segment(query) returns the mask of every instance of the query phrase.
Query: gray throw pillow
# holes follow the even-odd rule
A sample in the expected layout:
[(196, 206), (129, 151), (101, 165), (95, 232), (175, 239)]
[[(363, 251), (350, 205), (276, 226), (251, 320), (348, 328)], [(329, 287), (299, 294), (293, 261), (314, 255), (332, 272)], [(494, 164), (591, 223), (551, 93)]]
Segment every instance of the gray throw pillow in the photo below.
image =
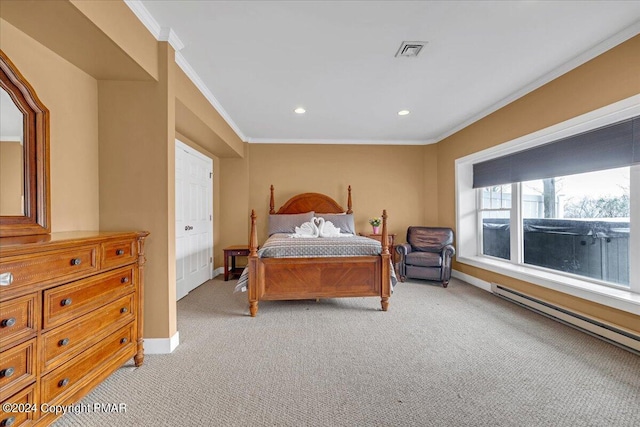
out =
[(295, 233), (295, 227), (298, 227), (304, 223), (312, 221), (314, 216), (314, 211), (300, 214), (271, 214), (269, 217), (269, 236), (270, 236), (276, 233)]
[(321, 217), (328, 221), (332, 222), (334, 226), (340, 228), (340, 234), (356, 234), (354, 221), (353, 214), (322, 214), (318, 213), (315, 217)]

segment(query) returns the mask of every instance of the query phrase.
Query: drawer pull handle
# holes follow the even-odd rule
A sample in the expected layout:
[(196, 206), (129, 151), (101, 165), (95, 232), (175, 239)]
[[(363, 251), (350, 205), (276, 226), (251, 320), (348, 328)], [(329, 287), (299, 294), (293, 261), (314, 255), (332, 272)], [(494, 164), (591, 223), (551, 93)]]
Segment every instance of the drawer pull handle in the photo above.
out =
[(0, 323), (1, 327), (10, 327), (16, 324), (16, 319), (12, 317), (13, 318), (3, 319)]
[(63, 339), (62, 339), (58, 342), (59, 346), (64, 346), (68, 345), (70, 340), (68, 339), (70, 338), (65, 338)]
[(120, 313), (124, 313), (123, 314), (128, 312), (128, 309), (125, 307), (124, 307), (120, 309)]
[(7, 378), (12, 376), (13, 375), (15, 371), (14, 367), (10, 367), (0, 371), (0, 378)]
[(8, 272), (4, 272), (6, 273), (0, 273), (0, 286), (8, 286), (12, 284), (14, 279), (12, 273)]
[(129, 278), (127, 277), (122, 277), (124, 278), (120, 278), (122, 279), (120, 280), (122, 284), (125, 284), (129, 282)]
[(122, 249), (117, 249), (116, 251), (116, 255), (119, 256), (124, 255), (125, 251)]
[(76, 266), (81, 264), (82, 260), (79, 258), (73, 258), (70, 263), (72, 264), (70, 265), (74, 265)]
[(126, 344), (128, 341), (128, 339), (126, 338), (122, 338), (120, 341), (121, 344)]
[(15, 422), (15, 417), (12, 416), (8, 418), (3, 420), (0, 422), (0, 426), (4, 427), (8, 427), (13, 425)]
[(66, 298), (62, 300), (61, 300), (60, 304), (62, 305), (60, 306), (68, 306), (72, 304), (72, 299), (70, 298)]
[(64, 387), (68, 385), (69, 383), (69, 378), (65, 378), (61, 380), (60, 380), (58, 384), (59, 387)]

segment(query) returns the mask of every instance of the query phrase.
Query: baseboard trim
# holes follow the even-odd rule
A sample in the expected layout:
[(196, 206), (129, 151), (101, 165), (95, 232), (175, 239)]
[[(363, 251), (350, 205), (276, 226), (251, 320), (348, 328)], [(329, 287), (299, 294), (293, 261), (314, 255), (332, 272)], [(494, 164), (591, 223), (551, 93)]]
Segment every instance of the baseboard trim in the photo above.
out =
[(145, 354), (168, 354), (172, 353), (179, 344), (179, 331), (177, 331), (172, 337), (168, 338), (144, 338), (144, 350)]
[(214, 278), (218, 276), (219, 275), (224, 274), (224, 267), (218, 267), (218, 268), (213, 270), (213, 274), (212, 278)]
[(501, 298), (521, 306), (530, 310), (593, 336), (632, 352), (640, 356), (640, 336), (633, 331), (622, 328), (614, 324), (609, 323), (558, 305), (531, 296), (516, 290), (494, 283), (492, 283), (492, 289), (494, 294)]
[(488, 292), (492, 292), (491, 283), (480, 279), (462, 272), (453, 269), (451, 274), (453, 278), (459, 279), (477, 287), (484, 290)]

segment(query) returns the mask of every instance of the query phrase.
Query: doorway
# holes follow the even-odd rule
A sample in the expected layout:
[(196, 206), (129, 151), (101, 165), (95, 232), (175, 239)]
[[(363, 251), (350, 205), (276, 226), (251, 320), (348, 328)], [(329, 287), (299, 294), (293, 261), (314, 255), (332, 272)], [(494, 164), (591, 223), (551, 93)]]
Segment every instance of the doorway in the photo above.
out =
[(175, 171), (176, 263), (176, 300), (181, 299), (198, 286), (212, 278), (213, 230), (213, 223), (212, 218), (213, 212), (213, 160), (176, 139)]

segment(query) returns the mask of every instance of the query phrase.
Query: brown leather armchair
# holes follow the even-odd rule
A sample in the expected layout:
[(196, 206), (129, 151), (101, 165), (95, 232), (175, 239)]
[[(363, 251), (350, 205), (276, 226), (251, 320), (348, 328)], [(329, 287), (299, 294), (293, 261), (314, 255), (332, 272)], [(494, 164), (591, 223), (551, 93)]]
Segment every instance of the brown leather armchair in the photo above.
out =
[(407, 229), (407, 243), (396, 246), (396, 251), (402, 256), (398, 265), (399, 269), (400, 280), (404, 282), (406, 278), (415, 278), (441, 282), (443, 287), (447, 288), (451, 274), (451, 260), (456, 251), (453, 246), (454, 232), (451, 228), (435, 227), (412, 226)]

